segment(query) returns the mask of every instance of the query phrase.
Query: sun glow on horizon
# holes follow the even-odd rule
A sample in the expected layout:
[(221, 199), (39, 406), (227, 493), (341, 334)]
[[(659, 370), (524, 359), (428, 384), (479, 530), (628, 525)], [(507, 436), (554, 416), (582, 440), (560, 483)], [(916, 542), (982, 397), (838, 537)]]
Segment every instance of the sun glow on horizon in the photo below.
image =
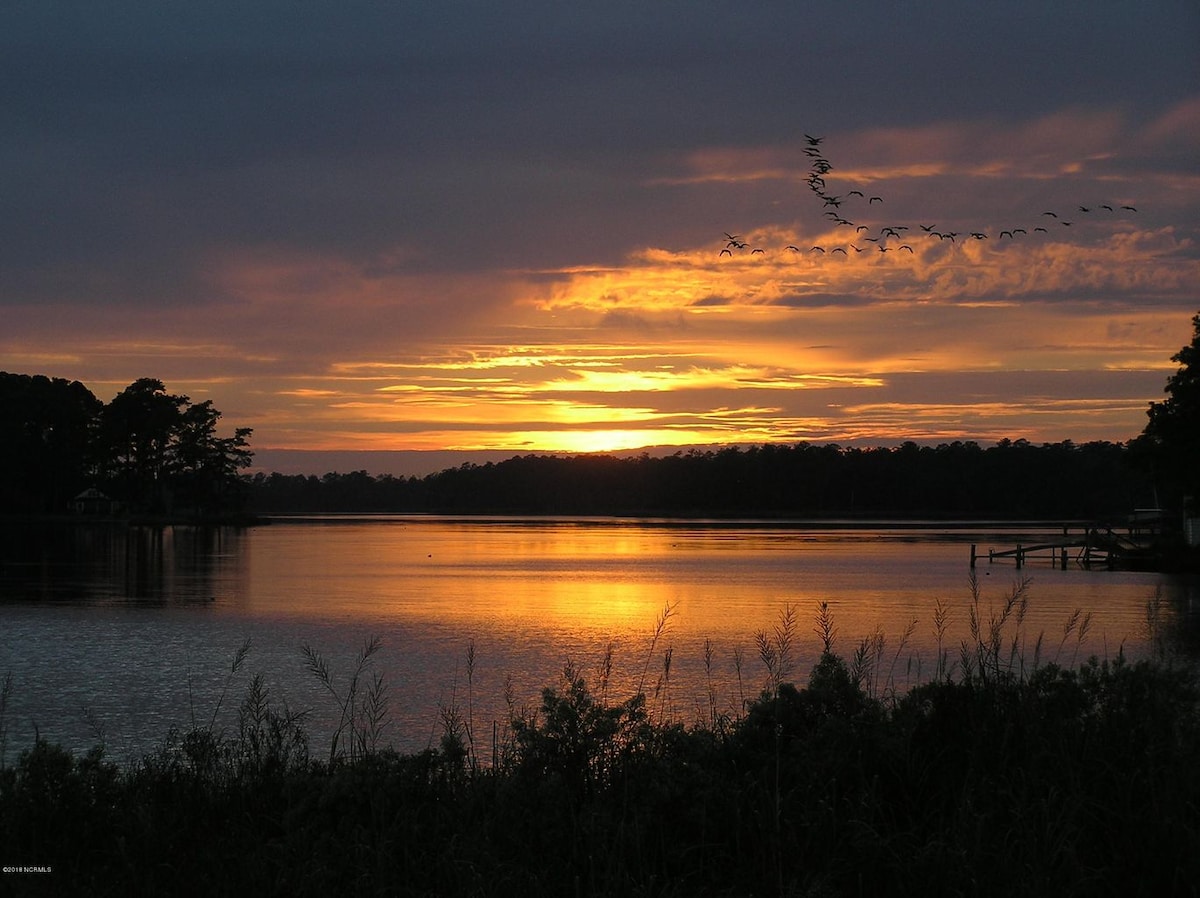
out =
[[(78, 307), (84, 335), (59, 354), (0, 338), (0, 348), (16, 359), (59, 359), (87, 383), (120, 384), (116, 371), (152, 371), (176, 390), (210, 393), (230, 424), (254, 427), (254, 441), (271, 447), (606, 452), (646, 447), (783, 442), (901, 441), (912, 438), (1130, 439), (1144, 424), (1146, 404), (1159, 398), (1169, 356), (1187, 339), (1189, 316), (1178, 311), (1200, 282), (1196, 224), (1179, 214), (1193, 208), (1200, 180), (1182, 171), (1143, 172), (1120, 109), (1059, 112), (1017, 123), (957, 119), (913, 127), (867, 128), (828, 136), (815, 152), (830, 156), (819, 192), (811, 188), (807, 141), (683, 151), (637, 182), (647, 191), (668, 190), (706, 210), (703, 226), (663, 216), (635, 238), (591, 244), (568, 233), (553, 252), (513, 250), (460, 265), (440, 247), (403, 242), (305, 252), (291, 245), (223, 247), (204, 256), (216, 304), (200, 309), (180, 302), (156, 336), (141, 308), (116, 318)], [(1200, 99), (1150, 122), (1142, 137), (1174, 145), (1200, 132)], [(35, 309), (27, 313), (37, 340), (59, 339), (55, 324)]]

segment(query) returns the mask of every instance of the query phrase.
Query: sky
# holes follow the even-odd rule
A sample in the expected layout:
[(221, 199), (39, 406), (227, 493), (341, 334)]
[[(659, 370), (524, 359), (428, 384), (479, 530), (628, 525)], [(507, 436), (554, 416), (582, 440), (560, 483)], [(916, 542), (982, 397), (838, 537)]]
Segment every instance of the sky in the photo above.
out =
[(1200, 308), (1200, 9), (1193, 0), (951, 3), (465, 2), (50, 2), (5, 4), (0, 49), (0, 370), (80, 380), (105, 402), (141, 376), (222, 410), (222, 428), (247, 427), (263, 467), (328, 470), (438, 467), (449, 458), (802, 441), (861, 446), (952, 442), (1129, 440), (1139, 434)]

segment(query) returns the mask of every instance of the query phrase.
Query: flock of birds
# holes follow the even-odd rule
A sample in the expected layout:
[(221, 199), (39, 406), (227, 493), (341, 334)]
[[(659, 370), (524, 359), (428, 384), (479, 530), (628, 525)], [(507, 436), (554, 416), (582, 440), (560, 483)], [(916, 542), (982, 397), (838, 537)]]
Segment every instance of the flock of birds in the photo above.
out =
[[(784, 246), (784, 252), (824, 255), (901, 252), (914, 253), (912, 238), (933, 239), (952, 242), (991, 239), (991, 234), (983, 230), (957, 231), (941, 228), (935, 224), (917, 224), (917, 231), (907, 225), (895, 224), (874, 227), (851, 220), (848, 215), (862, 204), (868, 209), (885, 203), (883, 196), (869, 195), (856, 188), (835, 196), (828, 190), (827, 176), (834, 168), (820, 147), (824, 138), (805, 134), (806, 143), (804, 151), (811, 164), (805, 180), (809, 189), (822, 204), (824, 216), (838, 227), (852, 230), (845, 244), (836, 246), (814, 245), (806, 250), (794, 244)], [(1042, 213), (1036, 226), (1016, 226), (997, 231), (997, 241), (1022, 239), (1040, 234), (1049, 234), (1052, 228), (1070, 227), (1076, 223), (1074, 217), (1070, 220), (1049, 209)], [(1078, 205), (1073, 215), (1115, 215), (1138, 212), (1134, 206), (1105, 202), (1092, 206)], [(767, 254), (763, 247), (753, 246), (736, 234), (724, 232), (725, 244), (718, 255), (733, 257), (734, 253)]]

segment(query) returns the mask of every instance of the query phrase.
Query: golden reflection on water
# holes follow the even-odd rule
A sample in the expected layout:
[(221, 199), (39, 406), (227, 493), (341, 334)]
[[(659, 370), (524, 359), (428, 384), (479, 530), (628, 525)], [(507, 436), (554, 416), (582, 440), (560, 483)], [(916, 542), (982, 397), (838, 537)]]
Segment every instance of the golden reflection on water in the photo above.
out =
[[(659, 525), (601, 520), (592, 522), (391, 519), (384, 521), (277, 524), (254, 531), (241, 605), (244, 612), (260, 616), (318, 616), (326, 620), (451, 625), (468, 634), (504, 634), (508, 639), (612, 639), (634, 643), (650, 639), (663, 609), (670, 607), (669, 633), (673, 640), (694, 647), (708, 638), (721, 645), (752, 647), (755, 633), (773, 628), (786, 605), (796, 606), (797, 637), (814, 647), (813, 619), (821, 602), (829, 603), (837, 630), (837, 649), (848, 656), (861, 640), (880, 632), (893, 648), (910, 628), (909, 647), (928, 656), (937, 648), (934, 610), (940, 601), (949, 615), (943, 644), (955, 648), (968, 635), (970, 600), (968, 543), (906, 531), (819, 531), (757, 526)], [(1046, 645), (1058, 646), (1062, 628), (1077, 607), (1093, 615), (1081, 651), (1110, 654), (1142, 637), (1145, 601), (1153, 596), (1155, 575), (1053, 569), (1049, 564), (1018, 573), (1012, 566), (982, 564), (977, 571), (983, 621), (999, 609), (1022, 575), (1030, 579), (1028, 612), (1023, 625), (1031, 644), (1043, 632)], [(1015, 619), (1007, 623), (1006, 638), (1012, 637)]]

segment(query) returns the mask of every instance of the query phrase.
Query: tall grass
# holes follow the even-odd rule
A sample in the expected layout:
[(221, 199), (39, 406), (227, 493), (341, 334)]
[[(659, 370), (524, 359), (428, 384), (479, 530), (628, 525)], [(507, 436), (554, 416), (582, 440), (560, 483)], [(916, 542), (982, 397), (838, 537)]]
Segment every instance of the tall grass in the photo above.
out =
[(641, 694), (645, 693), (645, 686), (650, 667), (653, 662), (658, 645), (666, 633), (668, 623), (675, 611), (675, 606), (669, 603), (664, 606), (657, 618), (637, 688), (637, 693)]
[[(780, 687), (791, 674), (794, 662), (793, 655), (797, 622), (795, 605), (788, 603), (780, 610), (777, 621), (770, 631), (764, 630), (757, 631), (754, 638), (759, 657), (767, 672), (766, 691), (776, 695)], [(819, 610), (817, 627), (825, 646), (832, 646), (834, 630), (827, 603), (822, 603)]]
[(381, 747), (383, 734), (387, 724), (388, 700), (383, 673), (372, 669), (373, 658), (382, 646), (378, 637), (372, 637), (362, 646), (345, 686), (339, 689), (324, 657), (307, 643), (301, 647), (308, 670), (335, 702), (339, 715), (338, 721), (331, 738), (329, 757), (331, 763), (343, 756), (352, 762), (367, 756)]

